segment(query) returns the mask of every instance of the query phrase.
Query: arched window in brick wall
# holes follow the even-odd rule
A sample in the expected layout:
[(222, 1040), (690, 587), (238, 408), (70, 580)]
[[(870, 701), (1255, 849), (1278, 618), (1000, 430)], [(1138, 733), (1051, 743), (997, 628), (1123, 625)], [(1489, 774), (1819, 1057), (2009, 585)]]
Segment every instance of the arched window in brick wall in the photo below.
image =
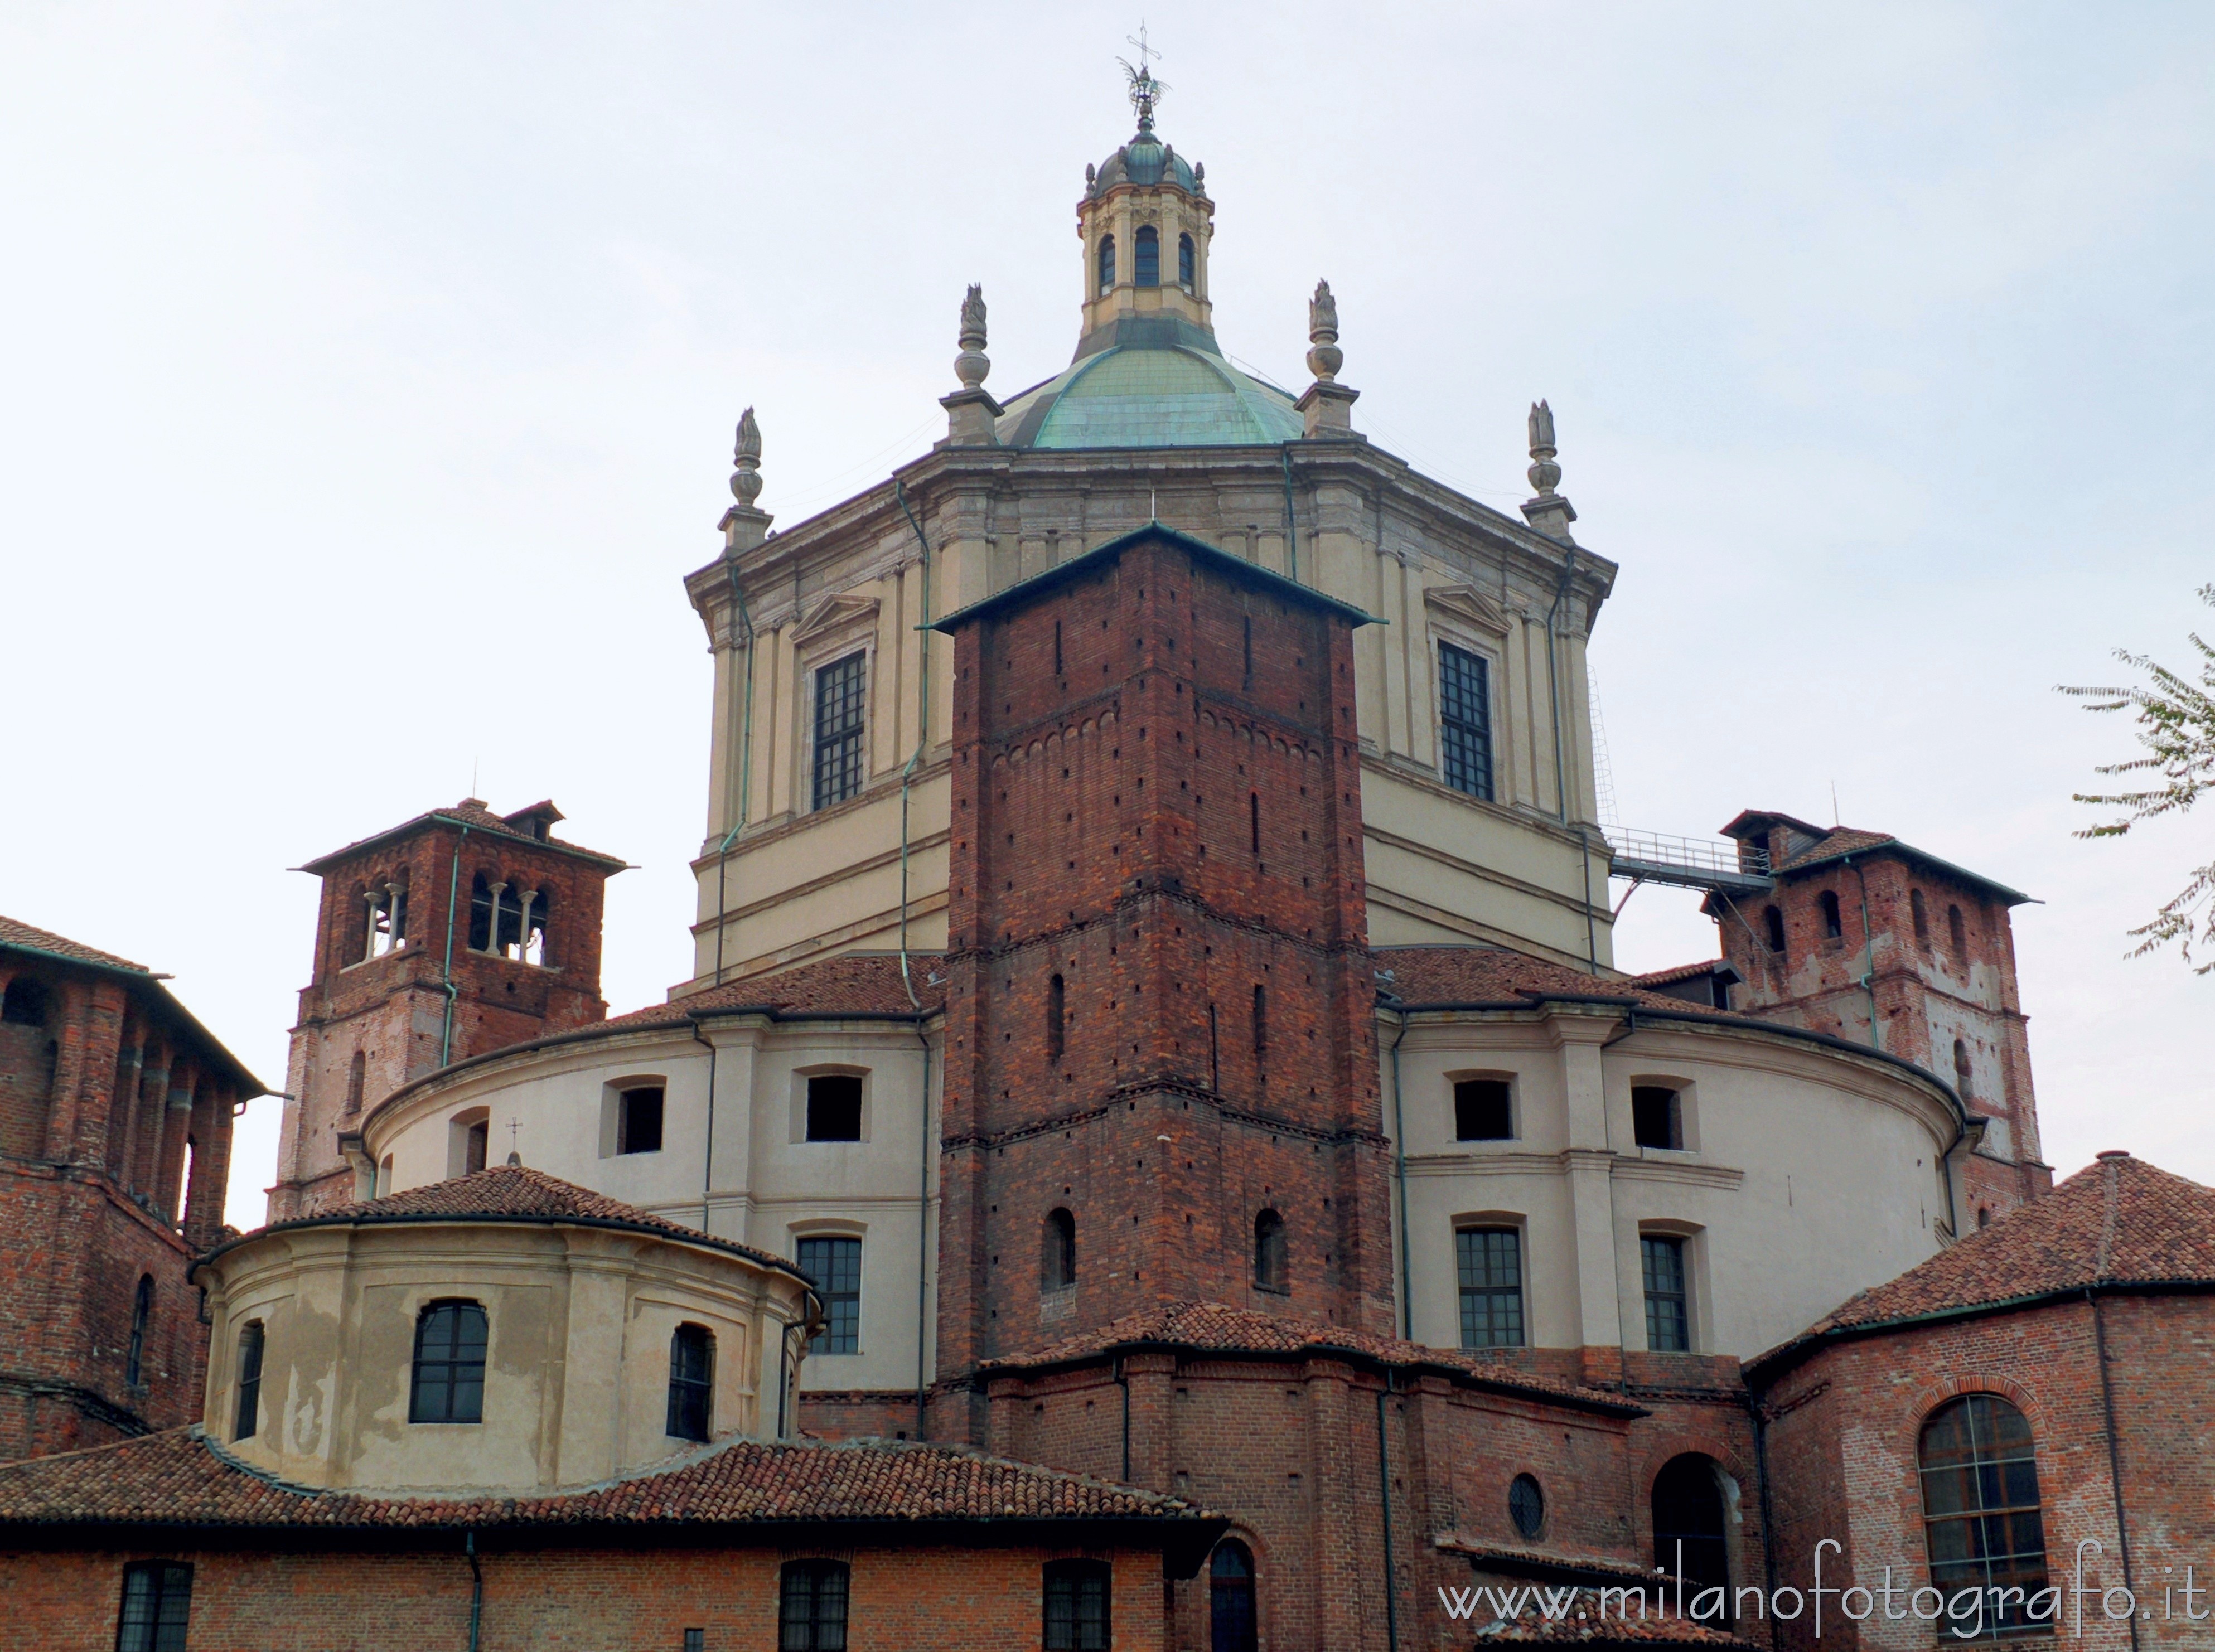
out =
[(1062, 1060), (1065, 1050), (1065, 982), (1060, 974), (1051, 976), (1047, 984), (1046, 1018), (1046, 1049), (1048, 1063), (1057, 1063)]
[(143, 1380), (146, 1336), (149, 1331), (154, 1296), (154, 1282), (150, 1275), (142, 1275), (137, 1284), (126, 1359), (126, 1378), (127, 1386), (137, 1386)]
[(1044, 1569), (1044, 1619), (1042, 1642), (1046, 1652), (1108, 1652), (1112, 1644), (1111, 1569), (1106, 1561), (1076, 1559), (1049, 1562)]
[(1841, 939), (1843, 935), (1843, 923), (1839, 899), (1835, 891), (1826, 890), (1820, 892), (1819, 901), (1823, 920), (1825, 939)]
[(8, 982), (3, 996), (0, 994), (0, 1023), (42, 1028), (46, 1024), (50, 997), (45, 987), (38, 982), (24, 977), (19, 977)]
[(1057, 1208), (1047, 1215), (1042, 1225), (1041, 1258), (1041, 1287), (1049, 1291), (1072, 1287), (1077, 1280), (1077, 1234), (1074, 1217), (1067, 1208)]
[(2034, 1436), (2028, 1421), (2017, 1409), (1999, 1396), (1980, 1393), (1963, 1396), (1940, 1408), (1924, 1424), (1917, 1447), (1930, 1583), (1948, 1599), (1982, 1594), (1986, 1628), (1999, 1634), (2039, 1627), (2025, 1607), (2046, 1584), (2046, 1551)]
[(1226, 1539), (1216, 1548), (1209, 1567), (1211, 1633), (1210, 1652), (1256, 1652), (1257, 1637), (1254, 1565), (1250, 1551), (1236, 1539)]
[(1288, 1242), (1285, 1221), (1279, 1212), (1267, 1208), (1258, 1214), (1255, 1223), (1253, 1276), (1255, 1287), (1265, 1290), (1281, 1291), (1288, 1289)]
[(1717, 1626), (1728, 1623), (1727, 1594), (1729, 1581), (1725, 1498), (1718, 1465), (1706, 1455), (1688, 1453), (1672, 1459), (1658, 1474), (1652, 1490), (1652, 1519), (1655, 1539), (1655, 1565), (1672, 1579), (1682, 1575), (1687, 1615), (1694, 1615), (1694, 1602), (1702, 1589), (1725, 1590), (1722, 1604), (1702, 1619)]
[(1786, 927), (1781, 909), (1776, 905), (1770, 905), (1764, 911), (1768, 950), (1773, 954), (1782, 956), (1787, 952)]
[(1927, 949), (1930, 943), (1927, 905), (1923, 892), (1918, 889), (1911, 891), (1911, 910), (1914, 938), (1918, 945)]
[(1958, 904), (1949, 903), (1948, 913), (1949, 939), (1952, 952), (1958, 964), (1966, 966), (1968, 961), (1968, 948), (1966, 927), (1962, 914)]

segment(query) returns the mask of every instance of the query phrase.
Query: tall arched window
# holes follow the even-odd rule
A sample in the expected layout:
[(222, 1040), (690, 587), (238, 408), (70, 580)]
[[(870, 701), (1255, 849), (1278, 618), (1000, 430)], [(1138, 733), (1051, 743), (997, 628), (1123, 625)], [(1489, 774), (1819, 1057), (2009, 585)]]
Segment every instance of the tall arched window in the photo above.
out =
[(1685, 1453), (1670, 1460), (1656, 1478), (1651, 1496), (1656, 1567), (1673, 1578), (1682, 1574), (1688, 1616), (1694, 1611), (1693, 1603), (1700, 1590), (1716, 1588), (1725, 1592), (1721, 1606), (1702, 1615), (1703, 1622), (1727, 1624), (1728, 1564), (1723, 1491), (1718, 1469), (1713, 1459), (1698, 1453)]
[(1972, 1070), (1971, 1061), (1965, 1041), (1957, 1038), (1953, 1043), (1953, 1062), (1955, 1075), (1957, 1093), (1965, 1100), (1970, 1098), (1972, 1092)]
[(476, 1423), (482, 1421), (482, 1398), (488, 1331), (485, 1309), (474, 1300), (446, 1300), (426, 1304), (418, 1317), (412, 1374), (409, 1418), (410, 1423)]
[(1134, 234), (1134, 283), (1140, 286), (1157, 286), (1160, 283), (1159, 238), (1157, 230), (1152, 225), (1140, 226)]
[(1073, 1287), (1077, 1278), (1077, 1238), (1075, 1220), (1069, 1209), (1058, 1208), (1048, 1213), (1042, 1226), (1041, 1285), (1047, 1291)]
[(1178, 277), (1180, 285), (1187, 292), (1194, 291), (1196, 285), (1196, 260), (1194, 242), (1189, 234), (1183, 234), (1179, 236), (1178, 249)]
[(666, 1434), (675, 1438), (705, 1442), (710, 1436), (714, 1369), (715, 1338), (709, 1329), (695, 1324), (683, 1324), (672, 1332)]
[(1098, 291), (1103, 297), (1113, 290), (1116, 279), (1116, 250), (1113, 235), (1101, 236), (1097, 253)]
[(1968, 949), (1965, 923), (1960, 907), (1956, 904), (1948, 904), (1948, 919), (1951, 948), (1957, 963), (1966, 965), (1968, 960)]
[(1783, 955), (1787, 950), (1786, 930), (1782, 914), (1778, 907), (1770, 904), (1764, 910), (1768, 949), (1772, 954)]
[(1257, 1642), (1254, 1567), (1250, 1551), (1236, 1539), (1226, 1539), (1215, 1549), (1210, 1565), (1211, 1652), (1256, 1652)]
[(1911, 891), (1911, 911), (1914, 937), (1917, 945), (1927, 948), (1930, 943), (1926, 901), (1922, 892), (1918, 888)]
[(830, 1560), (789, 1561), (781, 1568), (779, 1652), (846, 1652), (850, 1569), (845, 1563)]
[(258, 1404), (264, 1352), (265, 1330), (261, 1321), (251, 1321), (242, 1329), (238, 1346), (236, 1386), (236, 1400), (233, 1440), (245, 1440), (252, 1437), (258, 1432)]
[(349, 1066), (345, 1109), (347, 1113), (359, 1113), (363, 1104), (365, 1083), (365, 1054), (357, 1049), (352, 1056)]
[(154, 1283), (150, 1275), (142, 1275), (137, 1285), (126, 1353), (126, 1384), (136, 1386), (143, 1380), (144, 1347), (153, 1302)]
[(1047, 984), (1046, 1040), (1047, 1061), (1051, 1063), (1060, 1062), (1065, 1051), (1065, 983), (1062, 975), (1056, 974), (1051, 976)]
[(1918, 1458), (1931, 1584), (1949, 1599), (1960, 1592), (1984, 1591), (1985, 1603), (1999, 1602), (1985, 1618), (1991, 1629), (2003, 1631), (2036, 1626), (2024, 1607), (2046, 1584), (2046, 1557), (2034, 1438), (2027, 1419), (2009, 1402), (1992, 1394), (1971, 1394), (1952, 1401), (1933, 1414), (1921, 1431)]
[(1843, 927), (1841, 909), (1838, 896), (1834, 891), (1825, 890), (1819, 894), (1819, 902), (1823, 919), (1825, 937), (1829, 939), (1843, 939)]
[(1288, 1289), (1288, 1251), (1285, 1225), (1280, 1214), (1273, 1209), (1264, 1209), (1257, 1215), (1254, 1233), (1254, 1282), (1256, 1288), (1271, 1290)]

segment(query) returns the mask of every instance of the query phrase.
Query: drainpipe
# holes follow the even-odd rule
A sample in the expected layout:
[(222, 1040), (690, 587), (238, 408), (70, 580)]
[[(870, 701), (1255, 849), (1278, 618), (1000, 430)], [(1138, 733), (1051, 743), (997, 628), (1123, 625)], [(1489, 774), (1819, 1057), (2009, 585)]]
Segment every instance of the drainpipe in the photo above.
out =
[(1291, 449), (1291, 443), (1285, 443), (1281, 450), (1289, 576), (1295, 584), (1299, 583)]
[(472, 1588), (468, 1646), (469, 1652), (479, 1652), (482, 1601), (482, 1576), (477, 1557), (474, 1527), (465, 1533), (465, 1551), (472, 1576)]
[(703, 1154), (703, 1172), (702, 1232), (709, 1230), (713, 1174), (712, 1166), (714, 1122), (716, 1094), (717, 1046), (703, 1036), (698, 1015), (687, 1013), (686, 1019), (692, 1039), (706, 1047), (710, 1054), (707, 1095), (705, 1145)]
[(1844, 864), (1856, 871), (1860, 887), (1860, 902), (1865, 942), (1865, 973), (1861, 982), (1868, 997), (1870, 1022), (1870, 1041), (1873, 1047), (1881, 1051), (1877, 1000), (1874, 988), (1874, 938), (1869, 919), (1864, 870), (1849, 855), (1844, 858)]
[(460, 825), (461, 839), (457, 840), (451, 866), (449, 901), (445, 926), (445, 949), (441, 985), (446, 997), (442, 1025), (440, 1065), (441, 1069), (450, 1065), (455, 1004), (457, 994), (451, 970), (455, 912), (458, 896), (458, 872), (462, 846), (471, 829), (464, 823)]
[[(2100, 1371), (2114, 1505), (2126, 1588), (2135, 1592), (2120, 1465), (2120, 1445), (2116, 1429), (2113, 1384), (2100, 1300), (2091, 1286), (2083, 1292), (2093, 1319), (2095, 1335), (2095, 1350)], [(2134, 1611), (2130, 1616), (2131, 1643), (2134, 1652), (2139, 1648), (2138, 1616)], [(2112, 1208), (2112, 1184), (2109, 1195)]]
[(927, 1438), (927, 1393), (926, 1365), (930, 1247), (930, 1092), (933, 1055), (911, 975), (908, 941), (910, 900), (910, 810), (912, 778), (928, 748), (930, 707), (930, 546), (905, 499), (902, 480), (895, 476), (895, 497), (917, 541), (920, 555), (922, 616), (917, 629), (921, 639), (917, 743), (901, 775), (899, 958), (903, 986), (917, 1019), (913, 1025), (923, 1053), (919, 1126), (917, 1321), (916, 1375), (917, 1439)]
[(739, 794), (736, 818), (717, 850), (716, 941), (715, 984), (721, 985), (724, 973), (724, 938), (727, 927), (725, 901), (727, 862), (732, 842), (747, 822), (750, 813), (751, 743), (753, 713), (755, 665), (755, 633), (745, 601), (736, 560), (727, 556), (729, 584), (737, 621), (745, 627), (745, 676), (743, 699)]
[[(1549, 708), (1556, 772), (1557, 818), (1566, 826), (1568, 823), (1565, 755), (1562, 726), (1556, 647), (1556, 616), (1573, 580), (1576, 547), (1568, 547), (1562, 577), (1546, 620)], [(1588, 840), (1581, 825), (1577, 832), (1584, 883), (1584, 901), (1588, 945), (1587, 972), (1597, 976), (1596, 925), (1591, 895)]]
[(1387, 1437), (1387, 1396), (1396, 1392), (1393, 1376), (1389, 1367), (1384, 1372), (1384, 1385), (1377, 1393), (1378, 1462), (1385, 1574), (1388, 1642), (1389, 1652), (1398, 1652), (1396, 1605), (1397, 1588), (1392, 1534), (1393, 1520)]
[(1404, 1340), (1412, 1341), (1412, 1288), (1404, 1122), (1399, 1049), (1408, 1025), (1404, 1006), (1398, 1012), (1398, 1031), (1390, 1049), (1390, 1068), (1393, 1098), (1396, 1179), (1400, 1208), (1399, 1255), (1401, 1276), (1401, 1334)]

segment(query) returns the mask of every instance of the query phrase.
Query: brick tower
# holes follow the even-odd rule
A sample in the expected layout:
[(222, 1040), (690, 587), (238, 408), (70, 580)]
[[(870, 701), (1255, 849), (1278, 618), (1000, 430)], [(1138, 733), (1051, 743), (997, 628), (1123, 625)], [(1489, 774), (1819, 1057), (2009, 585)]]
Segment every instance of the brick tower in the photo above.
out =
[(375, 1172), (351, 1145), (365, 1111), (414, 1078), (467, 1057), (605, 1019), (599, 986), (604, 884), (625, 862), (553, 838), (550, 828), (563, 817), (549, 800), (503, 817), (469, 798), (316, 860), (300, 869), (322, 878), (313, 971), (292, 1032), (277, 1184), (270, 1190), (269, 1220), (285, 1220), (352, 1199)]
[(942, 1379), (1172, 1299), (1213, 1300), (1383, 1332), (1392, 1325), (1388, 1201), (1365, 928), (1350, 644), (1360, 612), (1169, 529), (1152, 524), (949, 616), (938, 626), (955, 639), (954, 812), (945, 1086), (939, 1368)]
[(1740, 844), (1741, 862), (1776, 880), (1766, 896), (1709, 896), (1709, 910), (1719, 921), (1725, 955), (1744, 982), (1733, 993), (1734, 1008), (1883, 1049), (1952, 1082), (1973, 1121), (1970, 1150), (1961, 1159), (1960, 1221), (1965, 1229), (1982, 1225), (2052, 1187), (2052, 1168), (2042, 1161), (2028, 1045), (2013, 953), (2009, 909), (2030, 897), (1880, 833), (1817, 826), (1775, 811), (1746, 811), (1721, 829)]

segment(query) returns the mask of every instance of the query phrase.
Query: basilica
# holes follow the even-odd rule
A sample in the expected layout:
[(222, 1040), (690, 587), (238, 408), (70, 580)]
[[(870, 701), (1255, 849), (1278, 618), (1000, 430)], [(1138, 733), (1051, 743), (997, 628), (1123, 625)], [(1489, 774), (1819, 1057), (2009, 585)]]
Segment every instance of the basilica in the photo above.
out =
[[(127, 1237), (138, 1297), (32, 1336), (1, 1355), (0, 1600), (47, 1646), (893, 1648), (1379, 1652), (1496, 1644), (1900, 1648), (2076, 1637), (2094, 1649), (2203, 1645), (2192, 1569), (2215, 1564), (2215, 1193), (2115, 1151), (2058, 1185), (2042, 1154), (2005, 884), (1890, 835), (1744, 808), (1705, 841), (1603, 826), (1585, 658), (1617, 565), (1578, 540), (1548, 403), (1525, 426), (1532, 497), (1511, 515), (1425, 476), (1364, 436), (1329, 285), (1315, 286), (1300, 390), (1230, 362), (1216, 342), (1206, 170), (1157, 131), (1157, 83), (1138, 69), (1136, 133), (1084, 172), (1077, 208), (1077, 339), (1066, 369), (1000, 400), (981, 291), (960, 302), (943, 439), (876, 486), (781, 529), (764, 510), (763, 422), (741, 418), (717, 551), (682, 582), (715, 661), (690, 975), (660, 1003), (612, 1016), (599, 990), (602, 890), (623, 859), (565, 838), (555, 805), (434, 806), (306, 863), (322, 890), (266, 1223), (243, 1233), (219, 1221), (230, 1102), (264, 1091), (134, 964), (0, 921), (0, 1196), (46, 1225), (12, 1223), (0, 1311), (21, 1322), (44, 1245), (78, 1276)], [(1613, 963), (1611, 877), (1701, 890), (1717, 955), (1635, 976)]]

